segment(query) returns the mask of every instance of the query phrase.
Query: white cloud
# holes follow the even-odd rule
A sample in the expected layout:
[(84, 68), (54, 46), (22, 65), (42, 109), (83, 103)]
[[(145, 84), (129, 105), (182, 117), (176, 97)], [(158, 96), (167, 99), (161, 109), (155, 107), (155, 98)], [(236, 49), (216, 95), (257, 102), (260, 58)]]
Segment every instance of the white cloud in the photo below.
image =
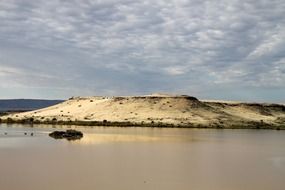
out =
[(169, 67), (165, 68), (166, 73), (172, 75), (180, 75), (184, 74), (187, 70), (183, 69), (185, 68), (175, 67)]
[[(285, 81), (283, 68), (285, 52), (285, 19), (284, 15), (285, 5), (284, 0), (266, 0), (262, 1), (242, 0), (217, 0), (211, 1), (189, 0), (161, 0), (157, 1), (143, 0), (72, 0), (68, 1), (60, 0), (0, 0), (0, 54), (4, 52), (4, 59), (0, 59), (0, 65), (22, 70), (28, 73), (18, 82), (24, 85), (58, 87), (65, 86), (78, 89), (88, 81), (93, 84), (92, 88), (97, 92), (130, 93), (166, 90), (165, 84), (171, 84), (174, 91), (188, 93), (201, 90), (198, 88), (212, 88), (217, 85), (230, 85), (234, 84), (236, 88), (248, 86), (267, 88), (284, 88)], [(2, 72), (2, 80), (8, 80), (7, 70)], [(190, 90), (184, 86), (190, 85), (189, 80), (194, 87)], [(147, 78), (151, 79), (148, 84), (142, 85)], [(38, 72), (41, 76), (34, 76), (31, 72)], [(116, 91), (118, 83), (122, 86)], [(201, 83), (200, 87), (194, 84)], [(61, 77), (65, 79), (58, 82)], [(30, 80), (36, 78), (41, 80)]]

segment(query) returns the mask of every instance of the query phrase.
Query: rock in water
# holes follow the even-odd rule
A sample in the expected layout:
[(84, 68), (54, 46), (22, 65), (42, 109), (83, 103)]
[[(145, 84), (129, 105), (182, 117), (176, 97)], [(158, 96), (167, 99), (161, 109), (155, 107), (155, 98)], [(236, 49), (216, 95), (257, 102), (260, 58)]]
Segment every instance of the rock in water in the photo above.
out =
[(83, 137), (83, 133), (81, 131), (73, 130), (68, 130), (64, 131), (55, 131), (50, 133), (49, 136), (56, 139), (60, 139), (75, 140), (81, 139)]

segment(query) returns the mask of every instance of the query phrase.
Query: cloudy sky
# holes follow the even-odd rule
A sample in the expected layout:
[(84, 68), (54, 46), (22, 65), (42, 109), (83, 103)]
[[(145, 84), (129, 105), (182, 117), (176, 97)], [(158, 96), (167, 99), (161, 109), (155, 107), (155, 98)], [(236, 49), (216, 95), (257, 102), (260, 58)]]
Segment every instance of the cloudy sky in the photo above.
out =
[(149, 94), (155, 92), (169, 92), (175, 94), (188, 94), (203, 99), (219, 99), (253, 101), (285, 102), (285, 0), (279, 0), (99, 0), (0, 0), (0, 98), (49, 98), (53, 99), (66, 98), (73, 96), (106, 95), (126, 95)]

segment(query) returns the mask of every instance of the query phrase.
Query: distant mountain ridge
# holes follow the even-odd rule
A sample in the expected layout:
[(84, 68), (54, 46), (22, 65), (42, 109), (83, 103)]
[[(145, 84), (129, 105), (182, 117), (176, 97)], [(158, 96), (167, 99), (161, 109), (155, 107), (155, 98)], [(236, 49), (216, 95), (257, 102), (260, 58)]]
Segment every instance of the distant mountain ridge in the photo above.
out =
[(54, 100), (36, 99), (0, 99), (0, 110), (1, 112), (10, 111), (19, 111), (34, 110), (43, 108), (55, 105), (56, 104), (63, 102), (65, 100)]

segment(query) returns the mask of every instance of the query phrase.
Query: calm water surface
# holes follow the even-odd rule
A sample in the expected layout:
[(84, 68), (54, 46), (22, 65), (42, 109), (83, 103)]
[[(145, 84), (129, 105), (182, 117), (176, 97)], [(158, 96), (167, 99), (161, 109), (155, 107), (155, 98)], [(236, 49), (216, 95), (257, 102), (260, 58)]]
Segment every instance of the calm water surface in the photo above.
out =
[[(0, 126), (0, 190), (76, 190), (80, 189), (89, 190), (161, 190), (191, 190), (285, 190), (285, 131), (263, 130), (226, 130), (204, 129), (164, 129), (142, 128), (126, 128), (98, 127), (86, 128), (78, 127), (84, 134), (84, 138), (76, 141), (56, 140), (49, 137), (48, 133), (56, 129), (49, 126), (37, 126), (31, 127), (20, 125), (1, 125)], [(29, 136), (32, 131), (35, 136)], [(24, 135), (26, 131), (28, 135)]]

